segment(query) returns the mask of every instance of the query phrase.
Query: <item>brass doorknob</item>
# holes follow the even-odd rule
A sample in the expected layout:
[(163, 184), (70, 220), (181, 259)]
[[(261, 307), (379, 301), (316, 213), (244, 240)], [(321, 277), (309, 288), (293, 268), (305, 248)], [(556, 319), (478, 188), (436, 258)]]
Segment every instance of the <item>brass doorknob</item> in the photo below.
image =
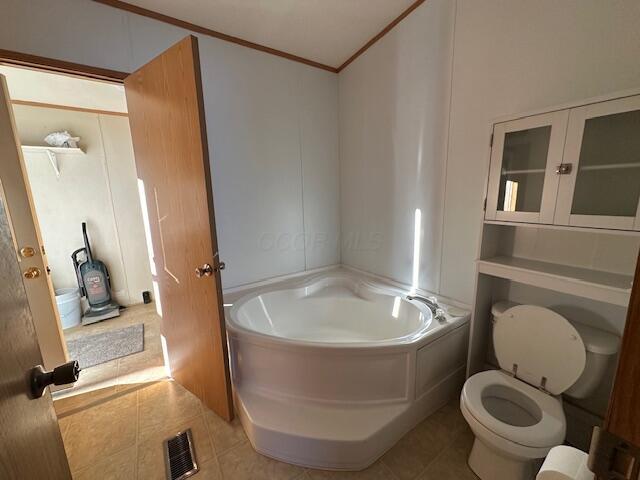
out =
[(26, 258), (33, 257), (35, 254), (35, 250), (33, 247), (27, 246), (20, 249), (20, 253), (22, 257)]
[(41, 275), (41, 271), (39, 268), (35, 267), (29, 267), (23, 274), (23, 276), (27, 279), (33, 279), (37, 278)]
[(195, 268), (195, 272), (197, 277), (200, 278), (204, 276), (212, 276), (214, 271), (212, 266), (210, 264), (206, 263), (200, 267)]

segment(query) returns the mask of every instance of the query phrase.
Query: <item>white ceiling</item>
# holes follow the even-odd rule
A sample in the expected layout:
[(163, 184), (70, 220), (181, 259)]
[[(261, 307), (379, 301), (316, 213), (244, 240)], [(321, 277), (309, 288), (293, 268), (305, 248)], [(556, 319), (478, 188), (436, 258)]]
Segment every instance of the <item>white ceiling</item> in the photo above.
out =
[(226, 34), (319, 62), (337, 68), (354, 53), (411, 5), (416, 0), (180, 0), (126, 0), (126, 2), (135, 5)]

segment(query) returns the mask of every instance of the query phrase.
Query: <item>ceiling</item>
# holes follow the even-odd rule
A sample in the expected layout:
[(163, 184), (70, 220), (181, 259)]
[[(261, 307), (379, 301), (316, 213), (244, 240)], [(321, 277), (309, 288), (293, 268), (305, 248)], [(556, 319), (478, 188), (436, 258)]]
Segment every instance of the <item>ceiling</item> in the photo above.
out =
[(337, 68), (413, 4), (415, 0), (180, 0), (126, 0), (126, 3), (140, 7), (200, 26)]

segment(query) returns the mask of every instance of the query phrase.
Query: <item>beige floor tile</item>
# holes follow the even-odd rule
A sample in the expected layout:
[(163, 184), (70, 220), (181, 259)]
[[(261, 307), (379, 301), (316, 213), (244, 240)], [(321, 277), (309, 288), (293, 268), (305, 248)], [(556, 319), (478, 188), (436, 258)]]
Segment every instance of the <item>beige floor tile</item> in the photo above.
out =
[(70, 416), (70, 423), (65, 434), (65, 448), (71, 469), (74, 472), (95, 464), (103, 458), (136, 444), (137, 405), (137, 391), (108, 401), (104, 403), (81, 411)]
[(162, 381), (139, 390), (139, 441), (144, 441), (155, 433), (163, 430), (166, 425), (172, 425), (192, 419), (201, 415), (201, 404), (198, 398), (173, 381)]
[(105, 399), (114, 395), (116, 391), (114, 386), (107, 386), (109, 387), (77, 393), (71, 396), (56, 399), (53, 404), (58, 416), (65, 416), (80, 410), (91, 406)]
[(443, 425), (456, 431), (456, 432), (468, 426), (460, 410), (459, 401), (459, 396), (457, 396), (446, 405), (429, 417), (433, 420)]
[(364, 470), (356, 472), (323, 471), (321, 470), (310, 470), (306, 473), (311, 480), (390, 480), (394, 478), (392, 473), (382, 462), (378, 461), (371, 466)]
[(454, 438), (455, 432), (440, 423), (428, 418), (406, 435), (382, 457), (383, 463), (401, 480), (413, 479), (423, 471), (437, 456), (443, 449), (448, 447)]
[(218, 457), (224, 480), (290, 480), (294, 479), (302, 474), (304, 470), (299, 467), (274, 460), (266, 457), (255, 452), (249, 443), (247, 442), (235, 447)]
[(130, 385), (135, 385), (157, 381), (167, 377), (167, 373), (164, 364), (164, 360), (161, 348), (158, 346), (137, 354), (121, 358), (119, 363), (116, 389), (119, 390)]
[(312, 480), (308, 472), (304, 471), (300, 476), (294, 478), (294, 480)]
[(203, 405), (202, 409), (217, 455), (220, 455), (235, 446), (246, 441), (247, 437), (237, 416), (232, 422), (227, 422)]
[[(66, 341), (124, 327), (138, 323), (145, 323), (145, 351), (117, 359), (85, 369), (81, 372), (79, 380), (72, 388), (59, 391), (54, 398), (56, 410), (59, 414), (65, 414), (87, 406), (133, 386), (151, 382), (166, 378), (166, 372), (163, 365), (160, 337), (160, 319), (155, 312), (155, 305), (136, 305), (123, 310), (120, 317), (88, 326), (75, 327), (64, 332)], [(82, 395), (82, 398), (73, 398)]]
[(450, 447), (444, 451), (431, 463), (423, 474), (419, 478), (419, 480), (477, 480), (477, 478), (468, 466), (467, 462), (474, 438), (473, 433), (467, 428), (463, 428)]
[(59, 427), (63, 440), (64, 440), (65, 435), (71, 422), (71, 418), (67, 417), (62, 417), (58, 416), (58, 423)]
[(199, 463), (203, 464), (210, 460), (215, 459), (214, 451), (210, 440), (205, 422), (201, 415), (190, 420), (171, 424), (167, 424), (152, 433), (148, 438), (138, 445), (138, 475), (140, 479), (164, 478), (165, 467), (164, 460), (164, 440), (191, 427), (196, 458)]
[(199, 464), (200, 469), (196, 477), (194, 477), (194, 480), (217, 480), (222, 479), (222, 476), (219, 465), (218, 461), (215, 457)]
[(93, 465), (79, 471), (73, 474), (73, 480), (130, 480), (135, 478), (136, 474), (135, 466), (136, 454), (136, 447), (132, 446), (113, 455)]

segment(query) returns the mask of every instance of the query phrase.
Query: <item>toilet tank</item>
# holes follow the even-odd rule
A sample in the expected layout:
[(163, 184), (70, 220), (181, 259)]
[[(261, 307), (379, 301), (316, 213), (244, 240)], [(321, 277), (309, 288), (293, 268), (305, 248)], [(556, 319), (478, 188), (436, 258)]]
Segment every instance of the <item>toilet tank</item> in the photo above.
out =
[[(589, 397), (601, 383), (610, 363), (614, 359), (619, 347), (619, 337), (614, 334), (567, 319), (580, 334), (586, 349), (586, 361), (584, 370), (576, 382), (564, 394), (573, 398), (580, 399)], [(491, 313), (494, 320), (499, 317), (508, 309), (519, 304), (511, 301), (500, 301), (492, 306)]]
[(610, 363), (615, 357), (618, 351), (619, 345), (619, 337), (611, 333), (573, 321), (569, 321), (579, 333), (585, 345), (586, 353), (586, 364), (583, 372), (576, 382), (565, 392), (565, 395), (578, 399), (586, 398), (592, 395), (601, 382), (607, 370)]

